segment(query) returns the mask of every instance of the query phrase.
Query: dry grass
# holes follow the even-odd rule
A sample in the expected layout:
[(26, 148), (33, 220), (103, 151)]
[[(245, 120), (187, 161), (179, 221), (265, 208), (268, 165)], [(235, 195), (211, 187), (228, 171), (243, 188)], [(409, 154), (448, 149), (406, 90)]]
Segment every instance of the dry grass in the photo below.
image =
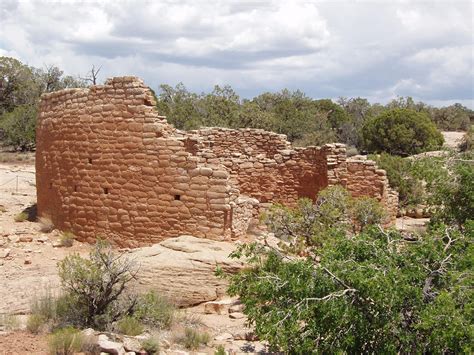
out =
[(2, 327), (6, 330), (14, 330), (19, 329), (20, 325), (20, 322), (17, 316), (12, 314), (0, 314), (0, 327)]
[(0, 163), (20, 163), (25, 164), (32, 163), (35, 161), (35, 157), (34, 153), (30, 152), (25, 153), (15, 152), (0, 152)]

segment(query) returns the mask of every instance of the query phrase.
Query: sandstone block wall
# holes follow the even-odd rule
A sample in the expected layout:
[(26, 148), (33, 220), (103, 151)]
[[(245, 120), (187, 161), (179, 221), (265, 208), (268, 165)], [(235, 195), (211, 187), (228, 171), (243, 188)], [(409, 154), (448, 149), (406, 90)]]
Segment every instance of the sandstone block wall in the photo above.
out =
[(186, 150), (183, 141), (174, 136), (175, 129), (156, 113), (152, 93), (138, 78), (126, 77), (108, 80), (105, 85), (82, 89), (65, 90), (42, 96), (37, 132), (37, 154), (36, 165), (37, 175), (38, 209), (40, 215), (49, 215), (59, 228), (71, 231), (83, 240), (91, 240), (99, 236), (110, 238), (118, 244), (132, 246), (157, 242), (165, 238), (182, 234), (187, 234), (214, 239), (227, 239), (240, 231), (232, 229), (232, 218), (230, 214), (236, 190), (229, 181), (229, 175), (224, 167), (209, 164)]
[(293, 206), (300, 197), (315, 198), (320, 190), (330, 185), (342, 184), (355, 196), (370, 196), (379, 199), (395, 218), (397, 197), (389, 187), (386, 176), (373, 162), (347, 159), (344, 144), (333, 144), (320, 147), (292, 148), (285, 136), (261, 130), (249, 129), (236, 130), (217, 128), (209, 128), (187, 132), (178, 131), (156, 112), (153, 94), (140, 79), (133, 77), (110, 78), (104, 85), (83, 89), (70, 89), (44, 95), (41, 101), (37, 129), (36, 171), (37, 175), (38, 214), (49, 216), (58, 228), (71, 231), (81, 240), (92, 241), (99, 236), (105, 237), (122, 246), (135, 246), (156, 243), (166, 238), (186, 234), (218, 240), (239, 238), (245, 234), (251, 220), (272, 203), (278, 202)]

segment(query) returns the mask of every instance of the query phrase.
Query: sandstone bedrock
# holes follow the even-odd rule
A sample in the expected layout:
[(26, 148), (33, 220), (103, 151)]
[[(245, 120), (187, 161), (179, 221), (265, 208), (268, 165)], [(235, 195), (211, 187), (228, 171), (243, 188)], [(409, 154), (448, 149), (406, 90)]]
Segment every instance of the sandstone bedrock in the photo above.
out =
[(154, 97), (150, 89), (138, 77), (117, 77), (106, 80), (105, 84), (83, 89), (69, 89), (42, 95), (37, 127), (36, 172), (38, 214), (50, 217), (57, 228), (70, 231), (83, 241), (93, 242), (98, 237), (106, 238), (121, 246), (134, 247), (153, 244), (168, 238), (185, 234), (216, 240), (234, 240), (244, 237), (252, 220), (272, 203), (278, 202), (291, 206), (301, 197), (315, 198), (320, 190), (331, 185), (340, 184), (347, 188), (353, 196), (370, 196), (376, 198), (385, 206), (392, 222), (396, 215), (398, 195), (389, 186), (385, 171), (378, 169), (374, 162), (361, 159), (347, 159), (345, 146), (341, 144), (329, 144), (322, 147), (293, 148), (284, 135), (257, 129), (243, 129), (207, 128), (185, 132), (176, 129), (156, 110)]

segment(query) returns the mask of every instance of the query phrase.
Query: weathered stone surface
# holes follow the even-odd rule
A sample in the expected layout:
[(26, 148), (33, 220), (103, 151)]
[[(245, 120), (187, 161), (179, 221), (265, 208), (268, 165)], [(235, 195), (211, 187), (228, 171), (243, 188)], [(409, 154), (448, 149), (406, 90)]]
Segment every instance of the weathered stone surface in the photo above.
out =
[(224, 314), (228, 312), (229, 306), (232, 306), (231, 305), (233, 301), (231, 300), (221, 300), (219, 301), (214, 301), (208, 302), (204, 304), (204, 312), (207, 314)]
[(141, 345), (139, 340), (135, 338), (126, 336), (124, 336), (123, 339), (123, 345), (125, 350), (129, 352), (136, 352), (138, 353), (141, 349)]
[(169, 239), (159, 244), (134, 250), (128, 256), (139, 261), (140, 269), (136, 286), (138, 291), (154, 290), (165, 295), (179, 306), (188, 306), (215, 300), (225, 294), (226, 281), (215, 276), (215, 272), (217, 265), (226, 271), (235, 272), (243, 267), (242, 263), (228, 257), (235, 247), (232, 243), (214, 241), (188, 236), (182, 236), (177, 238)]
[(233, 312), (235, 313), (230, 313), (229, 316), (230, 318), (235, 319), (240, 319), (245, 318), (245, 314), (238, 312)]
[(112, 341), (104, 334), (98, 335), (98, 339), (97, 343), (100, 348), (101, 351), (107, 354), (118, 355), (124, 355), (126, 352), (122, 343)]

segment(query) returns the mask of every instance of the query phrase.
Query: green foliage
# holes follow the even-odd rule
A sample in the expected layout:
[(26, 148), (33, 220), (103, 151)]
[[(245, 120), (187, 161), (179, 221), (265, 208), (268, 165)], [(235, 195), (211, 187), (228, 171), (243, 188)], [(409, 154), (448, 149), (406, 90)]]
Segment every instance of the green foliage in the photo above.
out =
[(31, 314), (28, 318), (27, 320), (26, 327), (28, 331), (34, 334), (38, 334), (43, 326), (44, 326), (46, 322), (45, 318), (42, 316), (38, 314)]
[(118, 321), (117, 324), (117, 328), (120, 333), (123, 334), (131, 336), (136, 336), (142, 334), (144, 330), (144, 328), (142, 324), (137, 318), (129, 316), (126, 316)]
[(378, 201), (372, 198), (368, 197), (361, 197), (353, 200), (351, 208), (351, 215), (356, 222), (359, 229), (364, 229), (365, 227), (382, 223), (385, 215), (385, 211)]
[(440, 148), (443, 142), (443, 137), (427, 114), (423, 112), (419, 112), (409, 109), (390, 109), (366, 121), (363, 128), (364, 145), (369, 152), (387, 152), (391, 154), (404, 156)]
[(51, 354), (58, 355), (71, 355), (81, 350), (84, 340), (84, 338), (80, 331), (74, 328), (70, 327), (66, 327), (58, 330), (53, 333), (49, 336), (48, 343)]
[(150, 291), (149, 292), (140, 296), (137, 300), (134, 310), (134, 317), (135, 317), (145, 324), (156, 328), (165, 329), (169, 328), (172, 324), (175, 318), (176, 307), (172, 305), (168, 299), (155, 293), (157, 292)]
[(184, 345), (185, 348), (191, 350), (196, 350), (202, 345), (206, 345), (210, 340), (210, 334), (191, 328), (185, 328), (184, 335), (178, 339), (178, 342)]
[(433, 182), (434, 195), (434, 199), (437, 203), (438, 207), (436, 217), (448, 223), (454, 223), (461, 227), (465, 224), (467, 220), (472, 219), (474, 215), (474, 153), (468, 153), (450, 159), (446, 162), (449, 172), (445, 179), (439, 178)]
[(383, 221), (384, 213), (383, 209), (377, 201), (371, 198), (365, 197), (353, 199), (342, 186), (331, 186), (319, 192), (315, 203), (308, 199), (300, 199), (296, 207), (291, 208), (280, 205), (274, 205), (263, 215), (263, 220), (269, 229), (278, 238), (285, 242), (280, 245), (288, 252), (304, 255), (308, 247), (317, 247), (322, 245), (324, 241), (345, 233), (350, 230), (350, 225), (354, 225), (353, 229), (361, 229), (373, 224), (378, 224)]
[(149, 354), (151, 355), (158, 354), (160, 349), (160, 346), (158, 341), (154, 338), (148, 338), (142, 342), (141, 345), (143, 349), (144, 350)]
[(432, 108), (430, 111), (432, 119), (440, 130), (448, 130), (452, 131), (457, 130), (466, 130), (470, 127), (471, 117), (474, 117), (474, 112), (471, 110), (458, 103), (447, 107), (439, 108)]
[(214, 355), (226, 355), (226, 353), (225, 349), (223, 345), (219, 345), (217, 348), (217, 349), (214, 353)]
[[(234, 257), (246, 256), (253, 267), (231, 277), (230, 295), (239, 295), (245, 306), (245, 312), (260, 339), (268, 341), (272, 349), (292, 353), (331, 353), (340, 351), (350, 353), (396, 353), (401, 351), (438, 353), (448, 351), (471, 351), (474, 343), (474, 328), (472, 314), (474, 295), (472, 287), (474, 253), (472, 233), (465, 233), (443, 226), (414, 242), (407, 241), (398, 233), (369, 228), (355, 237), (337, 235), (326, 241), (307, 258), (293, 258), (273, 249), (254, 245), (243, 245), (234, 253)], [(444, 319), (440, 328), (437, 323), (439, 319)], [(439, 333), (434, 342), (433, 332)], [(450, 240), (445, 236), (448, 230)]]
[(4, 145), (11, 146), (22, 151), (30, 150), (35, 147), (35, 134), (37, 110), (36, 105), (22, 105), (14, 108), (11, 112), (7, 112), (0, 116), (0, 128), (3, 132)]
[(385, 153), (378, 155), (370, 155), (369, 158), (377, 162), (378, 167), (385, 170), (391, 187), (397, 190), (399, 194), (399, 206), (401, 207), (414, 206), (425, 202), (426, 198), (425, 192), (423, 188), (422, 178), (419, 176), (423, 169), (418, 169), (419, 173), (415, 173), (415, 162), (409, 159)]
[[(372, 201), (364, 199), (349, 201), (340, 188), (330, 188), (322, 192), (315, 204), (305, 200), (295, 209), (275, 207), (266, 218), (267, 225), (283, 243), (277, 247), (264, 243), (241, 244), (230, 256), (234, 258), (244, 258), (250, 266), (236, 275), (229, 274), (230, 284), (228, 292), (231, 296), (239, 296), (245, 307), (244, 311), (257, 336), (270, 344), (270, 350), (291, 353), (468, 353), (474, 352), (474, 287), (474, 221), (468, 219), (472, 215), (473, 181), (471, 160), (448, 157), (439, 165), (447, 170), (446, 175), (436, 178), (433, 171), (423, 172), (425, 162), (420, 163), (413, 171), (432, 184), (433, 196), (444, 196), (441, 205), (446, 213), (445, 221), (455, 221), (458, 226), (432, 222), (426, 234), (419, 236), (407, 236), (395, 231), (386, 231), (372, 224), (380, 220), (379, 209)], [(441, 181), (455, 188), (448, 193), (456, 196), (458, 210), (452, 211), (450, 206), (455, 207), (438, 189)], [(361, 228), (355, 235), (343, 221), (358, 218)], [(336, 228), (336, 233), (326, 233)]]
[[(77, 254), (70, 255), (58, 263), (59, 275), (63, 289), (65, 293), (62, 311), (66, 318), (71, 318), (72, 324), (89, 327), (102, 328), (114, 321), (131, 312), (135, 303), (132, 299), (129, 304), (119, 304), (128, 283), (135, 277), (136, 272), (134, 263), (120, 255), (115, 255), (110, 246), (104, 242), (99, 241), (91, 252), (88, 260)], [(72, 309), (76, 311), (71, 314)]]
[(48, 66), (43, 69), (30, 67), (13, 58), (5, 57), (0, 57), (0, 130), (2, 138), (4, 144), (10, 146), (15, 149), (24, 151), (34, 149), (35, 145), (35, 130), (37, 111), (39, 99), (42, 93), (49, 92), (71, 87), (85, 87), (85, 81), (69, 76), (64, 76), (62, 71), (58, 68), (54, 66)]

